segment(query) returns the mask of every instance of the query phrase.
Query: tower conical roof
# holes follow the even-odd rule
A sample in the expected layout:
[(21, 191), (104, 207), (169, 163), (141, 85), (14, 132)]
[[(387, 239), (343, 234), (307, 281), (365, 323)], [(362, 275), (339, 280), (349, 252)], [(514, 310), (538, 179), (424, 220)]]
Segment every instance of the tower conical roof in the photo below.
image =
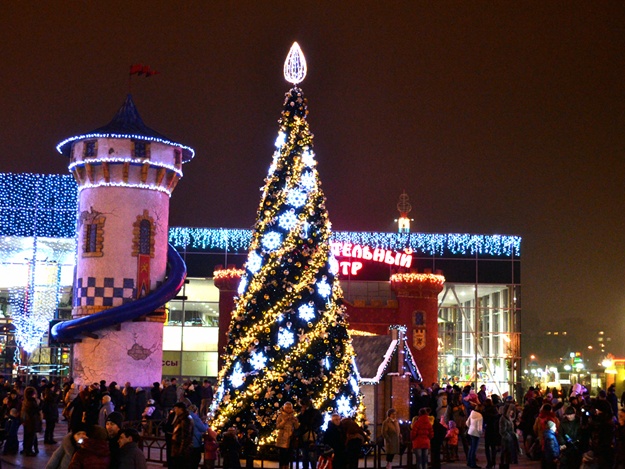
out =
[(71, 137), (58, 144), (57, 149), (60, 153), (66, 156), (70, 156), (72, 145), (74, 141), (89, 138), (95, 138), (99, 137), (108, 138), (129, 138), (160, 141), (164, 143), (182, 147), (183, 153), (183, 162), (187, 162), (194, 157), (194, 150), (184, 145), (172, 141), (160, 133), (148, 127), (143, 121), (135, 105), (131, 94), (128, 94), (124, 102), (112, 120), (107, 124), (83, 135)]

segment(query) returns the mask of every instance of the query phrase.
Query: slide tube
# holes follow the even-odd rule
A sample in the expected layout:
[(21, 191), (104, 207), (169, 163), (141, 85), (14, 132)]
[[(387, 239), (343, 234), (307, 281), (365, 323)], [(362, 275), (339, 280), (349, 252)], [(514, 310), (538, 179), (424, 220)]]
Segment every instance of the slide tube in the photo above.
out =
[(98, 330), (117, 325), (123, 322), (131, 321), (154, 311), (158, 309), (174, 298), (181, 289), (186, 278), (187, 270), (183, 259), (170, 243), (168, 249), (168, 277), (159, 288), (144, 297), (128, 303), (93, 314), (74, 319), (61, 322), (52, 327), (51, 334), (54, 340), (61, 343), (75, 340), (81, 333), (93, 333)]

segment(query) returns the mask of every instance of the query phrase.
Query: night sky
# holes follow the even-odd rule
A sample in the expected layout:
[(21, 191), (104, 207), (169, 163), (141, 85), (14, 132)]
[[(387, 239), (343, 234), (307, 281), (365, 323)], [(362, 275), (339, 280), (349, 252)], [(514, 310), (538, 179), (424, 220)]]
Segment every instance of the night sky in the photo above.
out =
[(129, 65), (144, 62), (161, 73), (150, 78), (132, 79), (132, 94), (146, 125), (197, 150), (171, 200), (171, 225), (246, 228), (253, 224), (263, 182), (271, 160), (284, 93), (290, 88), (282, 76), (282, 65), (293, 40), (300, 43), (308, 63), (308, 76), (301, 86), (308, 100), (318, 165), (334, 230), (395, 230), (397, 196), (405, 189), (412, 203), (413, 231), (522, 235), (523, 330), (525, 355), (533, 351), (532, 335), (556, 327), (562, 330), (603, 327), (614, 339), (608, 350), (625, 356), (625, 72), (625, 2), (464, 2), (370, 1), (313, 2), (241, 1), (233, 2), (63, 1), (0, 3), (0, 119), (0, 172), (66, 173), (68, 160), (54, 151), (59, 140), (103, 126), (112, 118), (127, 94)]

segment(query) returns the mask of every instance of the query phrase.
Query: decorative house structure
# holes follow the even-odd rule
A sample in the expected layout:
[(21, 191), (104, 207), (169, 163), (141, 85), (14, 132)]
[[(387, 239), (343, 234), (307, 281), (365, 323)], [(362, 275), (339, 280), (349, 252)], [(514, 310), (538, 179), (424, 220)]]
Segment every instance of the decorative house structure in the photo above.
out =
[(360, 376), (361, 391), (363, 395), (363, 401), (366, 407), (370, 430), (374, 440), (381, 435), (381, 426), (386, 416), (386, 412), (391, 408), (396, 408), (399, 420), (409, 420), (411, 416), (410, 402), (411, 390), (411, 383), (415, 381), (422, 381), (419, 369), (407, 343), (405, 327), (393, 325), (389, 329), (387, 335), (381, 335), (354, 333), (351, 338), (357, 355), (356, 361)]

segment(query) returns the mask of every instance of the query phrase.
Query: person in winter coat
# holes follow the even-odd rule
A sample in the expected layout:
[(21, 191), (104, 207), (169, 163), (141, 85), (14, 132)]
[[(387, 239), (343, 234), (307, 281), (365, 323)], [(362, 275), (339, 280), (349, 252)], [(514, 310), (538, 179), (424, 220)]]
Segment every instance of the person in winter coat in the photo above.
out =
[(74, 454), (70, 463), (67, 469), (108, 469), (111, 463), (110, 456), (109, 444), (107, 440), (107, 431), (102, 427), (95, 425), (90, 430), (79, 446), (78, 450)]
[(330, 421), (322, 439), (323, 444), (332, 448), (334, 455), (332, 462), (335, 468), (344, 467), (345, 437), (341, 424), (341, 416), (337, 413), (333, 413)]
[(481, 413), (482, 407), (480, 404), (476, 404), (474, 409), (471, 412), (467, 420), (467, 426), (468, 428), (467, 432), (470, 442), (470, 446), (467, 463), (470, 468), (479, 468), (476, 463), (476, 454), (479, 442), (479, 440), (483, 430), (483, 417)]
[[(614, 469), (625, 469), (625, 408), (620, 408), (617, 414), (618, 418), (618, 423), (617, 427), (615, 431), (615, 446), (614, 465)], [(564, 421), (560, 429), (564, 432)], [(567, 448), (568, 451), (568, 445)]]
[(237, 437), (237, 432), (235, 427), (230, 427), (224, 434), (221, 442), (219, 445), (219, 450), (223, 458), (223, 469), (239, 469), (240, 467), (241, 446)]
[(430, 416), (430, 420), (433, 426), (433, 438), (431, 439), (430, 450), (430, 463), (432, 469), (441, 469), (441, 450), (447, 432), (447, 428), (444, 424), (444, 418), (436, 419)]
[(391, 469), (394, 456), (400, 452), (400, 426), (397, 417), (396, 409), (392, 408), (387, 411), (387, 416), (382, 425), (382, 435), (384, 439), (384, 446), (386, 454), (386, 469)]
[(135, 421), (140, 419), (139, 415), (142, 410), (143, 412), (143, 407), (137, 407), (136, 390), (132, 387), (130, 382), (126, 382), (124, 388), (122, 389), (123, 403), (121, 410), (125, 416), (125, 421)]
[(487, 464), (486, 468), (491, 469), (495, 467), (497, 462), (497, 455), (498, 449), (501, 444), (501, 439), (499, 431), (499, 420), (501, 416), (490, 398), (485, 398), (483, 406), (483, 421), (485, 430), (484, 435)]
[(18, 453), (19, 449), (18, 431), (21, 424), (18, 410), (14, 408), (9, 410), (9, 415), (5, 422), (5, 440), (3, 454), (8, 455), (14, 455)]
[(317, 446), (316, 444), (319, 430), (323, 422), (323, 417), (320, 411), (314, 407), (309, 398), (304, 398), (300, 400), (301, 410), (297, 418), (300, 423), (299, 432), (299, 447), (302, 453), (302, 465), (303, 469), (315, 469), (317, 465)]
[(176, 417), (173, 423), (173, 430), (171, 438), (171, 460), (168, 467), (184, 469), (191, 468), (191, 452), (193, 441), (193, 421), (187, 410), (186, 404), (179, 402), (174, 404), (173, 411)]
[(44, 389), (42, 396), (42, 407), (43, 417), (46, 423), (44, 435), (44, 444), (55, 444), (54, 438), (54, 430), (59, 418), (59, 395), (57, 393), (53, 384), (49, 384)]
[(291, 402), (286, 402), (283, 406), (278, 415), (276, 423), (276, 428), (278, 432), (276, 441), (276, 445), (279, 449), (280, 454), (279, 459), (279, 464), (281, 469), (287, 469), (291, 461), (292, 452), (291, 443), (292, 437), (301, 424), (295, 415), (293, 405)]
[(466, 436), (466, 423), (467, 415), (465, 411), (465, 407), (462, 401), (462, 395), (458, 386), (454, 385), (452, 393), (449, 400), (445, 418), (446, 422), (454, 421), (459, 432), (459, 441), (462, 445), (463, 451), (465, 455), (465, 458), (468, 457), (468, 448), (469, 450), (468, 440)]
[(560, 430), (558, 434), (559, 441), (563, 446), (560, 456), (560, 463), (559, 467), (562, 469), (577, 469), (580, 467), (582, 458), (582, 434), (581, 421), (580, 417), (576, 415), (576, 409), (569, 405), (565, 410), (560, 425)]
[(344, 467), (348, 469), (357, 469), (362, 446), (366, 439), (366, 436), (362, 428), (350, 417), (346, 417), (341, 420), (341, 426), (345, 435), (346, 442), (345, 447), (344, 460), (345, 464)]
[(215, 465), (215, 461), (217, 458), (217, 452), (219, 445), (217, 441), (217, 433), (208, 427), (206, 432), (204, 436), (204, 469), (214, 469)]
[(459, 431), (454, 421), (450, 420), (448, 423), (448, 428), (445, 437), (447, 448), (446, 454), (446, 458), (448, 462), (455, 462), (459, 460), (458, 453)]
[(110, 395), (104, 394), (101, 399), (102, 404), (99, 411), (98, 425), (102, 427), (106, 427), (106, 422), (108, 415), (115, 411), (115, 407), (113, 403)]
[[(257, 442), (258, 432), (255, 426), (251, 424), (247, 426), (246, 431), (247, 433), (243, 435), (240, 442), (243, 452), (243, 456), (246, 461), (246, 469), (254, 469), (254, 460), (257, 453)], [(316, 469), (313, 466), (312, 469)]]
[(147, 465), (145, 457), (142, 450), (138, 446), (140, 439), (139, 433), (134, 428), (125, 428), (120, 433), (118, 443), (120, 448), (119, 455), (119, 464), (116, 469), (147, 469)]
[(40, 403), (37, 397), (37, 392), (34, 387), (28, 386), (24, 392), (24, 400), (22, 406), (20, 417), (23, 425), (23, 454), (26, 456), (34, 456), (38, 453), (37, 442), (37, 432), (41, 431), (42, 423), (42, 416), (40, 408)]
[(556, 433), (556, 426), (555, 422), (548, 420), (546, 423), (546, 427), (543, 433), (543, 453), (541, 461), (541, 469), (557, 469), (558, 465), (558, 461), (560, 454), (560, 446), (557, 440)]
[(208, 427), (201, 419), (198, 414), (198, 408), (194, 404), (188, 407), (189, 414), (193, 422), (193, 439), (191, 451), (190, 462), (191, 466), (195, 468), (199, 466), (202, 455), (203, 445), (203, 434), (207, 431)]
[(501, 446), (500, 469), (509, 469), (510, 464), (513, 464), (517, 462), (518, 447), (518, 439), (516, 435), (514, 422), (517, 414), (515, 405), (511, 403), (506, 405), (499, 420), (499, 432), (501, 440)]
[(83, 440), (87, 437), (86, 426), (81, 425), (72, 432), (67, 434), (62, 440), (60, 445), (54, 452), (46, 465), (45, 469), (67, 469), (72, 459), (74, 454), (80, 446), (78, 441)]
[(428, 461), (428, 452), (434, 433), (426, 407), (419, 410), (419, 416), (413, 418), (411, 430), (411, 437), (412, 447), (417, 459), (417, 467), (421, 469), (427, 469)]

